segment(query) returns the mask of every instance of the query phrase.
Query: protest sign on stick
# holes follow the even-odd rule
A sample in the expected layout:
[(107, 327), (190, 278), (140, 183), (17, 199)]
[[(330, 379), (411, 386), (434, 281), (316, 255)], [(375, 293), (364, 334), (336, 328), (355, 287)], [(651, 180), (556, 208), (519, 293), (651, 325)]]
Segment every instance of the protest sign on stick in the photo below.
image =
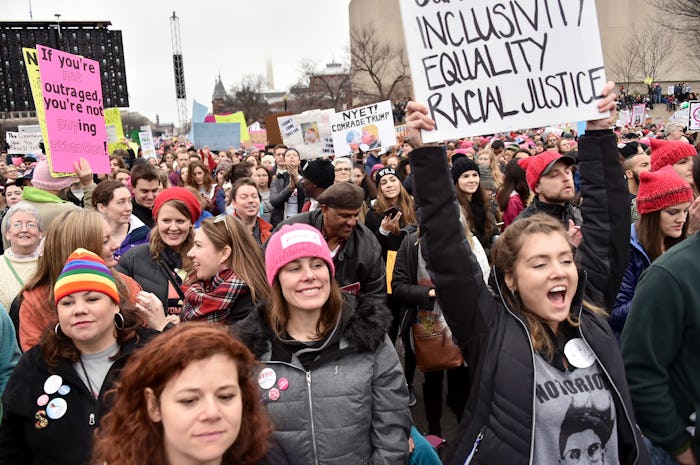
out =
[(152, 158), (156, 158), (156, 154), (155, 145), (150, 127), (142, 127), (140, 132), (138, 133), (139, 137), (140, 145), (142, 150), (143, 158), (147, 159)]
[(632, 109), (631, 124), (634, 126), (641, 126), (644, 121), (644, 116), (646, 107), (645, 104), (635, 104)]
[(554, 124), (565, 121), (598, 119), (602, 117), (597, 108), (597, 101), (606, 82), (594, 0), (582, 0), (574, 2), (549, 2), (545, 0), (521, 0), (505, 3), (494, 0), (474, 0), (467, 2), (451, 2), (427, 0), (402, 0), (400, 6), (407, 49), (416, 100), (428, 106), (430, 116), (436, 121), (436, 130), (422, 135), (429, 142)]
[(396, 145), (396, 140), (391, 103), (389, 100), (335, 113), (330, 118), (331, 129), (335, 154), (339, 156), (350, 155), (359, 151), (359, 144), (366, 144), (371, 149)]
[(110, 173), (108, 156), (99, 62), (40, 45), (36, 45), (46, 117), (48, 140), (51, 152), (49, 162), (53, 171), (60, 172), (74, 172), (74, 163), (81, 158), (86, 158), (94, 173)]

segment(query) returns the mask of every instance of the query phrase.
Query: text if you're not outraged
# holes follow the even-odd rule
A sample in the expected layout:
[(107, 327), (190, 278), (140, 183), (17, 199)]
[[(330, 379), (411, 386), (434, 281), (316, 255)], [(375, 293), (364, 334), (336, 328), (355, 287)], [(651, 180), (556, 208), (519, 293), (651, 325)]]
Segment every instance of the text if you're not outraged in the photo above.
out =
[(51, 153), (50, 159), (51, 167), (54, 172), (73, 172), (74, 163), (82, 157), (86, 159), (95, 173), (109, 173), (109, 166), (99, 62), (37, 44), (37, 54), (41, 79), (41, 88), (46, 114), (46, 122)]
[(601, 118), (596, 102), (606, 82), (594, 0), (516, 0), (504, 1), (482, 0), (473, 1), (449, 0), (402, 0), (401, 7), (403, 23), (416, 100), (426, 104), (437, 126), (436, 131), (424, 135), (426, 142), (575, 121)]

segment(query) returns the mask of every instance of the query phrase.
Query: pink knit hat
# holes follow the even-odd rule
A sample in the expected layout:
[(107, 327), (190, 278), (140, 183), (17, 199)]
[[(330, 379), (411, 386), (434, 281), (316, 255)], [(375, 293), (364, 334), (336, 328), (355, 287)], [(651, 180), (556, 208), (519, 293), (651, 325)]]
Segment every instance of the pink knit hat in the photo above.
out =
[(266, 271), (268, 282), (272, 285), (281, 268), (294, 260), (305, 257), (315, 257), (320, 258), (328, 264), (331, 276), (334, 276), (335, 269), (327, 243), (319, 231), (310, 225), (302, 224), (285, 225), (277, 232), (270, 237), (267, 244), (265, 255)]
[(692, 145), (684, 141), (672, 140), (650, 139), (651, 153), (651, 171), (655, 171), (667, 165), (672, 165), (684, 158), (691, 156), (697, 156), (697, 152)]
[(33, 172), (31, 181), (33, 187), (44, 190), (53, 191), (60, 191), (70, 186), (74, 183), (80, 181), (76, 176), (63, 177), (53, 177), (51, 176), (47, 160), (42, 160), (36, 164)]
[(636, 200), (637, 207), (639, 214), (645, 214), (664, 209), (677, 204), (693, 201), (693, 191), (689, 184), (677, 174), (673, 167), (668, 165), (655, 172), (640, 172), (640, 183), (638, 193)]

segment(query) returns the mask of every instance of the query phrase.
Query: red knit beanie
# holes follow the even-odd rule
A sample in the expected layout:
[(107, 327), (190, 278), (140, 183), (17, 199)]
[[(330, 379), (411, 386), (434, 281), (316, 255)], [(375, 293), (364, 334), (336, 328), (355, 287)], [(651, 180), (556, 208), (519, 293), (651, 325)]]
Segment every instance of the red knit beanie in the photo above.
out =
[(570, 166), (576, 163), (576, 159), (568, 155), (562, 155), (558, 152), (547, 150), (536, 156), (532, 156), (518, 160), (518, 164), (526, 171), (526, 180), (531, 190), (534, 192), (536, 186), (541, 176), (548, 173), (552, 168), (556, 162), (561, 161)]
[(697, 152), (693, 146), (687, 142), (676, 140), (663, 140), (654, 138), (649, 140), (651, 147), (651, 171), (656, 171), (667, 165), (672, 165), (684, 158), (691, 156), (697, 156)]
[(169, 187), (158, 194), (155, 199), (152, 211), (154, 220), (157, 219), (159, 209), (168, 201), (173, 200), (177, 200), (183, 202), (190, 213), (191, 223), (195, 223), (201, 215), (201, 208), (198, 200), (193, 193), (182, 187)]
[(661, 210), (668, 207), (682, 203), (693, 201), (693, 191), (689, 184), (676, 173), (672, 166), (666, 166), (656, 171), (640, 173), (640, 183), (638, 193), (636, 200), (637, 205), (637, 209), (640, 214), (645, 214)]

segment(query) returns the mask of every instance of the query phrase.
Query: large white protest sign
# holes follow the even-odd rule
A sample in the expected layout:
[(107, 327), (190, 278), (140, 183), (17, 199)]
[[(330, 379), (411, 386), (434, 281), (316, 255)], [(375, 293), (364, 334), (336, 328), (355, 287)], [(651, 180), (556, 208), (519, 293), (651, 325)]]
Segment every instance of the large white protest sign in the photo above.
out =
[(371, 149), (396, 145), (396, 135), (394, 126), (391, 102), (387, 100), (382, 102), (339, 112), (332, 115), (330, 119), (334, 147), (336, 155), (341, 156), (349, 155), (358, 152), (360, 144), (366, 144)]
[(8, 154), (40, 154), (41, 150), (39, 144), (42, 140), (42, 136), (41, 132), (31, 133), (33, 132), (6, 132), (6, 140), (9, 146), (8, 150)]
[(452, 2), (429, 0), (401, 0), (401, 11), (416, 100), (428, 106), (430, 115), (436, 122), (436, 130), (422, 135), (425, 142), (551, 125), (559, 122), (596, 119), (603, 117), (597, 110), (597, 101), (606, 82), (594, 0), (565, 1), (537, 0), (514, 0), (507, 2), (492, 0), (479, 0)]
[(327, 154), (328, 150), (327, 144), (323, 142), (325, 137), (331, 138), (330, 121), (330, 116), (334, 113), (333, 109), (328, 109), (324, 110), (312, 110), (300, 114), (288, 116), (278, 117), (278, 124), (284, 144), (297, 150), (302, 159), (315, 159)]

